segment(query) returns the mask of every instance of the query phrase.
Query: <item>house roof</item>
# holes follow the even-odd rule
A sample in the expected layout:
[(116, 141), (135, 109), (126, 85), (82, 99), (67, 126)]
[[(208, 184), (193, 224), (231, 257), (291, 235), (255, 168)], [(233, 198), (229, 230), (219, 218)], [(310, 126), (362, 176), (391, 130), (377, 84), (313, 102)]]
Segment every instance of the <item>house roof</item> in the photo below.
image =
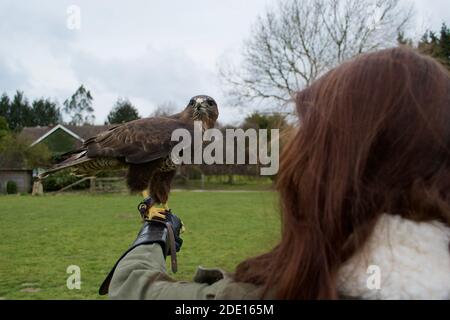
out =
[(31, 141), (33, 145), (38, 143), (44, 139), (49, 135), (58, 129), (62, 129), (75, 138), (81, 141), (83, 141), (91, 137), (96, 135), (101, 132), (107, 130), (114, 125), (85, 125), (81, 126), (65, 125), (58, 125), (56, 126), (34, 127), (26, 127), (22, 129), (20, 135), (24, 138)]
[(59, 124), (48, 131), (43, 135), (33, 142), (30, 146), (33, 146), (37, 144), (43, 140), (47, 137), (51, 135), (51, 134), (59, 129), (63, 130), (64, 131), (76, 139), (82, 141), (80, 142), (84, 142), (84, 139), (79, 136), (70, 130)]
[[(30, 146), (37, 144), (59, 129), (64, 131), (81, 142), (106, 130), (107, 130), (114, 125), (86, 125), (82, 126), (62, 125), (57, 125), (55, 126), (33, 127), (24, 127), (20, 133), (20, 136), (30, 142)], [(4, 171), (19, 170), (29, 170), (25, 168), (26, 164), (21, 154), (13, 155), (7, 158), (3, 157), (0, 153), (0, 170)]]
[(84, 140), (85, 140), (94, 136), (117, 125), (89, 125), (79, 126), (65, 125), (65, 127), (79, 136)]

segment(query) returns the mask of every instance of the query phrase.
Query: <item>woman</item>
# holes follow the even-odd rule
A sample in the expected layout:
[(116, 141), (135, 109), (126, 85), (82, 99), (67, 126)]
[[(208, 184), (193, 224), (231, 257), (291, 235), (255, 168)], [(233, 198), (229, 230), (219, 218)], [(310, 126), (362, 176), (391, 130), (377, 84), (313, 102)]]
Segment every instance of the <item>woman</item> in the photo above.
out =
[[(342, 298), (420, 299), (425, 298), (450, 299), (450, 77), (447, 71), (435, 61), (407, 48), (395, 48), (361, 56), (336, 68), (297, 95), (296, 103), (301, 125), (282, 153), (277, 188), (280, 194), (282, 218), (282, 240), (272, 251), (241, 263), (231, 277), (217, 270), (199, 272), (195, 283), (172, 282), (165, 272), (163, 255), (159, 245), (150, 241), (131, 250), (119, 264), (109, 287), (111, 298), (145, 298), (184, 299), (231, 298), (327, 299)], [(176, 226), (177, 217), (169, 217)]]

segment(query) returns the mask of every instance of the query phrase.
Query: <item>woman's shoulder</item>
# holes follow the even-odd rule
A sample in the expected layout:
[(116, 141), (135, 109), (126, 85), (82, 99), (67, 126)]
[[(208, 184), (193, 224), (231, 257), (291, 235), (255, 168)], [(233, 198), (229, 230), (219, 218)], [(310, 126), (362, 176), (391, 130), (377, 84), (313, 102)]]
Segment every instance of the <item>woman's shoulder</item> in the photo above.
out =
[(338, 275), (338, 290), (345, 296), (357, 297), (365, 299), (450, 299), (450, 252), (449, 248), (450, 234), (450, 228), (438, 221), (422, 222), (417, 222), (394, 215), (384, 214), (379, 220), (365, 246), (342, 266)]

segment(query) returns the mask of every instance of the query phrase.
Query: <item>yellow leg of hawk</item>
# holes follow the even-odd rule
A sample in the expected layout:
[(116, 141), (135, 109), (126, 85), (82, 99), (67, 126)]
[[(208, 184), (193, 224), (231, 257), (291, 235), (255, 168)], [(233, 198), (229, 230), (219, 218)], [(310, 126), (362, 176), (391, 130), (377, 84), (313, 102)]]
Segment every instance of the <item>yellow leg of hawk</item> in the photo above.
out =
[[(145, 220), (152, 220), (150, 219), (154, 217), (158, 217), (164, 219), (165, 219), (165, 216), (160, 213), (169, 210), (168, 204), (167, 202), (162, 204), (164, 206), (161, 208), (151, 207), (147, 212)], [(148, 190), (143, 190), (142, 193), (143, 197), (146, 198), (150, 196)], [(182, 226), (180, 232), (181, 233), (185, 232), (185, 230), (186, 230), (184, 225), (182, 222)]]
[[(164, 219), (165, 219), (165, 216), (160, 213), (170, 209), (169, 208), (167, 204), (168, 203), (164, 203), (162, 208), (153, 206), (147, 211), (146, 218), (144, 219), (149, 220), (150, 220), (154, 217), (158, 217)], [(148, 191), (149, 190), (146, 190), (142, 191), (142, 196), (145, 198), (149, 197), (150, 195)]]

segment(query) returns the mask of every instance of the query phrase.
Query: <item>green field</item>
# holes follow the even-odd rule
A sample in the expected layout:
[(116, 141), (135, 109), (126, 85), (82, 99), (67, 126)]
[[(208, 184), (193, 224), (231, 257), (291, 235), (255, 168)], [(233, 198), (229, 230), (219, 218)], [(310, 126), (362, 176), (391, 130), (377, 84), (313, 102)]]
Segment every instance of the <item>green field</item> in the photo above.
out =
[[(141, 198), (137, 196), (119, 195), (84, 195), (69, 194), (63, 195), (38, 197), (24, 196), (0, 196), (0, 299), (103, 299), (97, 293), (98, 287), (117, 259), (135, 238), (140, 225), (136, 207)], [(276, 242), (279, 232), (279, 217), (275, 192), (172, 192), (170, 205), (174, 213), (181, 217), (186, 226), (186, 231), (183, 235), (184, 245), (178, 257), (179, 271), (173, 278), (180, 280), (191, 280), (198, 265), (206, 267), (219, 267), (232, 272), (236, 264), (246, 257), (261, 253), (271, 248)], [(67, 269), (71, 265), (78, 265), (81, 270), (81, 290), (69, 290), (66, 285)]]

